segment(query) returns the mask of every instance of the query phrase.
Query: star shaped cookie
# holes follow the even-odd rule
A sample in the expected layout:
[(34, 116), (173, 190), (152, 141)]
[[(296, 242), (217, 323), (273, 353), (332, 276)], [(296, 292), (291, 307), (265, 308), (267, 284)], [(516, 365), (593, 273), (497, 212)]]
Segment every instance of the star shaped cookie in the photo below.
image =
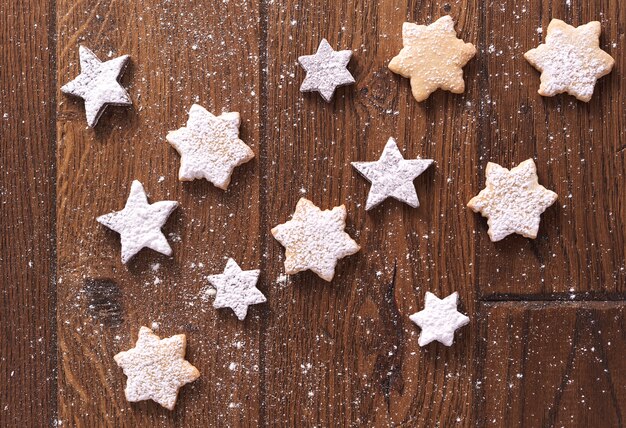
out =
[(477, 53), (474, 45), (457, 38), (452, 17), (448, 16), (443, 16), (430, 25), (421, 25), (405, 22), (402, 29), (403, 47), (399, 54), (390, 61), (388, 68), (392, 71), (410, 79), (413, 97), (419, 102), (426, 100), (432, 92), (440, 88), (455, 93), (463, 93), (465, 88), (462, 67)]
[(83, 46), (79, 46), (81, 73), (73, 80), (61, 87), (61, 92), (84, 99), (88, 127), (95, 127), (107, 105), (131, 105), (132, 102), (128, 93), (120, 84), (118, 80), (123, 73), (129, 59), (129, 55), (124, 55), (102, 63), (92, 51)]
[(260, 274), (260, 270), (252, 270), (242, 271), (234, 259), (229, 258), (223, 273), (209, 276), (208, 281), (216, 288), (216, 296), (213, 305), (216, 308), (231, 308), (235, 313), (239, 320), (244, 320), (247, 314), (248, 306), (266, 302), (265, 296), (255, 287)]
[(240, 115), (236, 112), (223, 113), (219, 116), (215, 116), (200, 105), (194, 104), (190, 109), (186, 126), (167, 133), (166, 140), (181, 154), (181, 165), (179, 171), (179, 181), (188, 181), (204, 178), (220, 189), (226, 190), (230, 182), (234, 168), (253, 159), (255, 153), (239, 137)]
[(182, 333), (162, 340), (147, 327), (141, 327), (135, 347), (127, 351), (121, 352), (114, 356), (115, 361), (127, 377), (125, 392), (126, 397), (129, 402), (135, 402), (151, 399), (169, 410), (173, 410), (176, 403), (178, 391), (182, 386), (195, 380), (200, 376), (199, 370), (185, 360), (186, 338)]
[(333, 278), (338, 260), (358, 252), (360, 247), (345, 231), (346, 207), (342, 205), (329, 210), (322, 211), (309, 200), (302, 198), (298, 201), (293, 218), (285, 223), (274, 227), (271, 231), (273, 235), (286, 249), (285, 270), (286, 274), (293, 274), (306, 270), (311, 270), (323, 279), (330, 282)]
[(350, 50), (334, 51), (326, 39), (322, 39), (315, 55), (301, 56), (297, 59), (306, 72), (306, 76), (300, 88), (301, 92), (317, 91), (326, 102), (330, 102), (337, 87), (353, 84), (355, 83), (355, 79), (347, 69), (352, 53)]
[(160, 201), (149, 205), (143, 185), (135, 179), (131, 186), (131, 190), (125, 206), (123, 210), (103, 215), (97, 218), (98, 222), (120, 234), (121, 242), (121, 261), (126, 263), (143, 248), (147, 247), (168, 256), (172, 254), (172, 250), (161, 230), (171, 213), (179, 204), (175, 201)]
[(540, 215), (557, 200), (557, 193), (547, 189), (538, 183), (535, 162), (529, 159), (509, 170), (497, 164), (489, 162), (486, 169), (486, 187), (476, 196), (469, 201), (468, 207), (475, 212), (480, 212), (483, 216), (488, 218), (488, 231), (491, 241), (495, 242), (501, 240), (512, 233), (516, 233), (532, 239), (536, 238), (540, 222)]
[(435, 340), (447, 346), (452, 346), (455, 331), (461, 327), (469, 323), (469, 317), (457, 311), (458, 297), (458, 293), (455, 292), (443, 299), (440, 299), (432, 293), (426, 291), (425, 298), (425, 306), (423, 310), (414, 314), (410, 315), (409, 319), (422, 329), (418, 341), (419, 346), (424, 346)]
[(553, 96), (557, 94), (566, 92), (587, 103), (591, 99), (597, 79), (610, 73), (614, 64), (614, 59), (599, 47), (599, 38), (601, 31), (601, 23), (594, 21), (575, 28), (558, 19), (552, 19), (547, 30), (546, 43), (528, 51), (524, 56), (535, 68), (541, 72), (539, 94), (543, 96)]
[(351, 162), (352, 166), (372, 184), (368, 196), (366, 204), (366, 210), (370, 210), (388, 198), (392, 197), (413, 207), (419, 207), (419, 202), (414, 185), (412, 181), (423, 172), (434, 162), (430, 159), (413, 159), (405, 160), (398, 148), (394, 138), (389, 138), (379, 160), (372, 162)]

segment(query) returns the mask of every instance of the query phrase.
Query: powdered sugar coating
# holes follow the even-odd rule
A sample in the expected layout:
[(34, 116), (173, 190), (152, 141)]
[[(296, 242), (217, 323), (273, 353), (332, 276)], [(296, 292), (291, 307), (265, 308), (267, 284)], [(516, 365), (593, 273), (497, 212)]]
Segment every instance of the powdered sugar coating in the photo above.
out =
[(94, 128), (107, 105), (131, 105), (132, 101), (126, 90), (119, 84), (118, 80), (122, 74), (130, 57), (127, 54), (102, 63), (92, 51), (81, 45), (79, 51), (81, 73), (73, 80), (63, 86), (61, 92), (79, 97), (85, 100), (85, 110), (88, 126)]
[(182, 386), (197, 379), (200, 375), (199, 371), (185, 359), (186, 337), (183, 333), (162, 340), (147, 327), (141, 327), (135, 347), (127, 351), (121, 352), (114, 356), (115, 361), (127, 377), (125, 394), (128, 401), (133, 402), (148, 400), (153, 400), (169, 410), (173, 410), (176, 403), (178, 391)]
[(432, 293), (426, 291), (425, 298), (425, 306), (423, 310), (413, 314), (409, 318), (422, 329), (418, 341), (419, 346), (424, 346), (435, 340), (447, 346), (452, 346), (455, 331), (461, 327), (469, 323), (469, 317), (457, 311), (458, 297), (458, 293), (455, 292), (443, 299), (440, 299)]
[(387, 198), (392, 197), (413, 207), (419, 207), (419, 202), (413, 181), (434, 162), (430, 159), (413, 159), (405, 160), (398, 148), (394, 138), (389, 138), (379, 160), (372, 162), (351, 162), (352, 166), (372, 184), (368, 196), (366, 204), (366, 210), (372, 209)]
[(244, 320), (247, 314), (248, 306), (266, 302), (266, 297), (255, 287), (260, 274), (260, 270), (250, 270), (242, 271), (237, 262), (230, 257), (222, 274), (212, 275), (208, 277), (208, 281), (216, 288), (216, 296), (213, 305), (216, 308), (231, 308), (235, 313), (239, 320)]
[(179, 180), (186, 181), (204, 178), (220, 189), (226, 190), (231, 180), (231, 176), (234, 168), (254, 158), (254, 152), (239, 137), (240, 115), (236, 112), (223, 113), (219, 116), (214, 115), (198, 104), (194, 104), (190, 109), (186, 126), (168, 133), (166, 139), (181, 154), (181, 165), (179, 171)]
[(337, 87), (348, 85), (355, 83), (354, 76), (346, 69), (352, 54), (351, 50), (334, 51), (326, 39), (322, 39), (315, 55), (300, 56), (298, 60), (300, 64), (306, 71), (306, 76), (300, 88), (300, 92), (318, 91), (325, 101), (330, 102)]
[(454, 27), (454, 22), (451, 16), (443, 16), (430, 25), (418, 25), (413, 23), (405, 22), (402, 29), (403, 47), (399, 54), (391, 60), (388, 67), (392, 71), (410, 79), (413, 97), (418, 101), (425, 101), (431, 93), (438, 89), (442, 89), (455, 93), (464, 93), (465, 86), (462, 68), (477, 53), (474, 45), (458, 39)]
[(360, 247), (345, 231), (346, 207), (342, 205), (329, 210), (322, 211), (309, 200), (301, 198), (297, 204), (296, 209), (291, 220), (275, 227), (271, 231), (273, 235), (286, 249), (285, 270), (286, 274), (293, 274), (306, 270), (311, 270), (323, 279), (330, 282), (333, 278), (338, 260), (358, 252)]
[(553, 96), (560, 93), (566, 92), (582, 101), (588, 102), (592, 97), (597, 79), (609, 73), (612, 69), (614, 62), (613, 57), (599, 48), (599, 38), (601, 31), (601, 24), (595, 21), (576, 27), (571, 26), (560, 20), (554, 18), (550, 23), (547, 30), (546, 43), (528, 51), (524, 56), (531, 64), (541, 72), (541, 83), (538, 93), (544, 96)]
[(469, 201), (468, 207), (488, 218), (488, 234), (493, 242), (498, 241), (513, 233), (517, 233), (532, 239), (536, 238), (540, 222), (540, 215), (555, 202), (558, 196), (555, 192), (548, 190), (538, 183), (535, 163), (531, 158), (509, 170), (494, 163), (488, 163), (486, 170), (486, 187), (476, 196)]
[(132, 257), (142, 249), (147, 247), (168, 256), (172, 254), (172, 250), (161, 230), (171, 213), (179, 204), (175, 201), (160, 201), (149, 205), (143, 185), (135, 179), (131, 186), (131, 190), (125, 206), (123, 210), (103, 215), (97, 218), (98, 222), (120, 234), (121, 244), (121, 261), (126, 264)]

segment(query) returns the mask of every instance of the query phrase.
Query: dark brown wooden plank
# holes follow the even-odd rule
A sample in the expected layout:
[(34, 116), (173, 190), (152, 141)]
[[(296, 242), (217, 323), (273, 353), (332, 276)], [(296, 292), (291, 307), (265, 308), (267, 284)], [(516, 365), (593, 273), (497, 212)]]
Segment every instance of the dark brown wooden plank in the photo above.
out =
[(55, 106), (53, 84), (54, 74), (54, 42), (50, 35), (54, 30), (54, 11), (48, 1), (32, 1), (27, 3), (17, 2), (0, 2), (0, 426), (33, 426), (54, 423), (56, 411), (54, 284), (54, 161), (55, 157), (53, 120)]
[[(180, 183), (177, 179), (179, 156), (165, 140), (166, 133), (186, 124), (188, 108), (196, 101), (213, 112), (238, 111), (242, 117), (241, 137), (258, 153), (259, 57), (258, 6), (255, 2), (175, 2), (163, 1), (111, 2), (58, 0), (59, 84), (67, 82), (79, 73), (78, 44), (85, 44), (103, 59), (129, 53), (132, 62), (122, 81), (133, 99), (133, 108), (111, 108), (93, 131), (86, 128), (82, 101), (59, 95), (58, 149), (58, 221), (59, 418), (68, 425), (153, 426), (244, 426), (257, 424), (259, 409), (259, 315), (263, 308), (251, 308), (247, 321), (241, 323), (227, 310), (216, 311), (200, 297), (207, 275), (223, 271), (227, 257), (234, 257), (245, 270), (259, 267), (259, 164), (257, 159), (236, 170), (229, 190), (224, 192), (203, 181)], [(139, 326), (155, 323), (159, 324), (158, 334), (165, 336), (186, 332), (188, 360), (202, 372), (199, 380), (182, 388), (175, 411), (170, 412), (149, 401), (131, 405), (124, 398), (125, 377), (113, 360), (113, 355), (134, 345)], [(96, 223), (95, 216), (123, 208), (133, 179), (142, 181), (152, 201), (167, 199), (181, 202), (165, 227), (174, 251), (172, 259), (145, 249), (126, 267), (121, 264), (119, 236)], [(116, 308), (113, 318), (105, 309)]]
[(623, 357), (626, 351), (626, 307), (623, 302), (557, 302), (545, 303), (504, 302), (484, 305), (484, 319), (481, 323), (480, 333), (482, 337), (480, 356), (485, 362), (477, 394), (483, 396), (478, 420), (480, 425), (501, 426), (539, 426), (620, 427), (625, 425), (626, 405), (626, 364)]
[[(462, 96), (438, 92), (421, 105), (412, 98), (408, 80), (389, 72), (387, 63), (402, 47), (401, 30), (403, 21), (429, 23), (450, 12), (463, 39), (476, 43), (482, 15), (474, 3), (363, 1), (354, 3), (319, 0), (311, 2), (269, 2), (267, 14), (267, 124), (263, 149), (266, 178), (262, 183), (266, 225), (262, 233), (289, 218), (299, 197), (305, 196), (324, 209), (345, 203), (348, 211), (348, 231), (362, 246), (361, 252), (340, 262), (332, 285), (309, 273), (301, 273), (269, 288), (271, 313), (264, 330), (261, 354), (265, 369), (261, 378), (264, 390), (263, 423), (287, 426), (332, 426), (338, 424), (357, 426), (435, 426), (469, 426), (472, 421), (474, 328), (464, 328), (452, 349), (436, 344), (420, 349), (417, 344), (418, 330), (407, 317), (422, 307), (426, 290), (443, 296), (459, 290), (463, 311), (474, 317), (472, 214), (464, 210), (475, 180), (479, 58), (466, 67), (468, 92)], [(396, 137), (404, 156), (434, 158), (436, 165), (416, 180), (421, 207), (415, 210), (391, 200), (369, 213), (363, 210), (369, 186), (350, 166), (350, 161), (377, 160), (389, 136)], [(329, 105), (316, 93), (301, 94), (298, 90), (305, 73), (296, 63), (298, 56), (314, 53), (323, 37), (336, 49), (354, 49), (354, 55), (349, 67), (358, 84), (339, 89)], [(266, 247), (266, 279), (277, 280), (283, 272), (283, 248), (271, 238)]]
[[(623, 40), (623, 26), (626, 11), (617, 0), (587, 1), (540, 1), (522, 2), (511, 0), (499, 2), (499, 7), (486, 7), (485, 42), (488, 83), (483, 94), (480, 134), (480, 168), (475, 169), (481, 178), (476, 193), (483, 185), (486, 162), (491, 161), (510, 167), (530, 157), (536, 159), (540, 182), (559, 194), (559, 199), (542, 217), (539, 237), (533, 241), (515, 235), (493, 245), (486, 234), (486, 220), (477, 218), (478, 282), (481, 296), (509, 294), (525, 295), (557, 293), (575, 294), (580, 298), (605, 298), (626, 293), (626, 209), (626, 151), (624, 147), (624, 130), (626, 82), (622, 73), (626, 66), (626, 56), (618, 47)], [(543, 42), (551, 18), (560, 18), (573, 25), (580, 25), (596, 19), (602, 23), (601, 47), (614, 56), (616, 62), (613, 72), (599, 81), (591, 101), (587, 105), (566, 94), (547, 99), (538, 95), (539, 73), (522, 57), (525, 52)]]

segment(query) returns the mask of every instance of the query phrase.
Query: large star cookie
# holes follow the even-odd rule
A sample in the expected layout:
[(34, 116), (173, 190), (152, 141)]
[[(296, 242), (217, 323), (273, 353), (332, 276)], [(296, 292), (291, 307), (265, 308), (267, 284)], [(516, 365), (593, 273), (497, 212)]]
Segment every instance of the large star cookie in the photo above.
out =
[(528, 51), (524, 56), (533, 66), (541, 72), (539, 94), (543, 96), (553, 96), (560, 93), (566, 92), (580, 100), (587, 102), (591, 99), (597, 79), (609, 73), (614, 65), (614, 59), (599, 47), (599, 38), (601, 30), (600, 22), (595, 21), (576, 27), (571, 26), (560, 20), (554, 18), (550, 23), (547, 30), (546, 43)]
[(491, 241), (496, 242), (513, 233), (520, 234), (528, 238), (536, 238), (540, 222), (540, 215), (557, 200), (557, 193), (547, 189), (538, 183), (535, 162), (529, 159), (509, 170), (497, 164), (489, 162), (486, 169), (486, 187), (476, 196), (469, 201), (468, 207), (488, 218), (488, 231)]
[(415, 208), (419, 206), (419, 202), (413, 181), (434, 162), (430, 159), (404, 159), (398, 148), (394, 138), (389, 138), (379, 160), (372, 162), (352, 162), (352, 166), (369, 181), (372, 183), (366, 204), (366, 210), (373, 208), (390, 196)]
[(245, 319), (248, 310), (248, 306), (261, 303), (266, 302), (265, 296), (255, 287), (260, 274), (260, 270), (250, 270), (242, 271), (234, 259), (229, 258), (223, 273), (209, 276), (208, 280), (216, 289), (216, 296), (213, 305), (216, 308), (231, 308), (235, 313), (239, 320)]
[(199, 371), (185, 359), (186, 337), (182, 333), (162, 340), (147, 327), (141, 327), (135, 347), (127, 351), (121, 352), (114, 356), (115, 361), (127, 377), (125, 394), (128, 401), (134, 402), (150, 399), (172, 411), (176, 403), (178, 391), (182, 386), (195, 380), (200, 376)]
[(298, 202), (292, 219), (285, 223), (274, 227), (271, 231), (273, 235), (286, 249), (285, 270), (287, 274), (293, 274), (306, 270), (311, 270), (326, 281), (332, 281), (338, 260), (359, 251), (360, 247), (345, 231), (346, 207), (342, 205), (329, 210), (322, 211), (309, 200), (302, 198)]
[(92, 51), (81, 45), (79, 51), (81, 73), (73, 80), (61, 87), (61, 92), (84, 99), (87, 122), (89, 127), (95, 126), (107, 105), (131, 105), (132, 102), (128, 93), (120, 84), (118, 80), (123, 73), (129, 59), (129, 55), (124, 55), (102, 63)]
[(315, 55), (300, 56), (298, 60), (300, 64), (306, 71), (306, 76), (300, 88), (300, 92), (318, 91), (325, 101), (330, 102), (337, 87), (348, 85), (355, 83), (354, 76), (346, 69), (352, 54), (351, 50), (334, 51), (326, 39), (322, 39)]
[(462, 67), (475, 55), (476, 50), (473, 44), (467, 43), (457, 38), (452, 17), (444, 16), (428, 26), (405, 22), (402, 29), (403, 47), (399, 54), (391, 60), (388, 67), (392, 71), (410, 79), (413, 97), (419, 102), (426, 100), (432, 92), (440, 88), (455, 93), (464, 93), (465, 86)]
[(223, 113), (219, 116), (215, 116), (200, 105), (194, 104), (190, 109), (186, 126), (167, 134), (166, 139), (181, 154), (181, 163), (179, 171), (179, 180), (186, 181), (204, 178), (220, 189), (226, 190), (230, 182), (234, 168), (251, 160), (254, 156), (253, 152), (239, 137), (240, 115), (236, 112)]
[(143, 185), (135, 179), (131, 186), (131, 190), (125, 206), (123, 210), (103, 215), (97, 218), (98, 222), (120, 234), (121, 242), (121, 261), (126, 263), (143, 248), (147, 247), (168, 256), (172, 254), (172, 250), (161, 230), (171, 213), (179, 204), (175, 201), (160, 201), (149, 205)]
[(409, 316), (409, 318), (422, 329), (418, 341), (419, 346), (424, 346), (435, 340), (447, 346), (452, 346), (455, 331), (461, 327), (469, 323), (469, 317), (457, 311), (458, 297), (458, 293), (455, 292), (443, 299), (440, 299), (432, 293), (426, 291), (425, 298), (425, 306), (423, 310)]

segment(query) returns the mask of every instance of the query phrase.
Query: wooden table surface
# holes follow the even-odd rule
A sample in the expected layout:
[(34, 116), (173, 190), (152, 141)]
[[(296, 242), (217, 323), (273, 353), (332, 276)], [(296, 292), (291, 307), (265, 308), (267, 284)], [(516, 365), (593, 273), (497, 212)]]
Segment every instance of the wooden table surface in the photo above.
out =
[[(206, 1), (136, 0), (34, 0), (0, 2), (0, 281), (0, 426), (441, 426), (617, 427), (626, 425), (626, 78), (626, 9), (621, 0), (359, 1), (220, 0)], [(545, 99), (537, 94), (540, 74), (524, 60), (523, 53), (542, 42), (551, 17), (577, 25), (596, 19), (602, 22), (601, 46), (617, 60), (613, 72), (600, 80), (588, 105), (565, 95)], [(402, 22), (430, 23), (443, 14), (453, 15), (460, 38), (477, 45), (478, 53), (465, 68), (466, 92), (460, 96), (439, 91), (421, 104), (412, 99), (408, 80), (389, 72), (386, 64), (400, 50)], [(165, 141), (166, 132), (182, 126), (194, 101), (214, 112), (237, 111), (242, 115), (241, 137), (257, 154), (253, 161), (237, 169), (227, 192), (202, 181), (178, 182), (179, 154)], [(488, 238), (486, 220), (464, 206), (483, 186), (487, 161), (510, 167), (528, 158), (535, 158), (541, 183), (559, 194), (558, 202), (545, 212), (536, 241), (513, 235), (494, 245)], [(308, 272), (284, 278), (284, 251), (268, 230), (288, 219), (301, 195), (324, 208), (346, 203), (349, 231), (363, 250), (341, 262), (331, 285)], [(172, 413), (149, 401), (131, 405), (124, 398), (125, 377), (112, 356), (133, 346), (140, 326), (155, 323), (161, 336), (186, 333), (188, 360), (198, 367), (202, 377), (182, 389)], [(142, 181), (152, 201), (167, 199), (181, 202), (163, 230), (175, 250), (171, 258), (144, 249), (127, 267), (121, 263), (119, 236), (95, 222), (98, 215), (123, 208), (133, 178)], [(132, 108), (109, 108), (94, 130), (86, 128), (83, 101), (60, 94), (59, 87), (79, 74), (78, 45), (87, 45), (102, 59), (129, 53), (132, 59), (122, 81), (133, 99)], [(376, 160), (390, 135), (396, 138), (404, 156), (433, 158), (436, 164), (415, 181), (422, 207), (413, 209), (391, 200), (367, 214), (363, 208), (369, 186), (350, 166), (351, 160)], [(244, 269), (262, 269), (259, 286), (269, 302), (252, 307), (242, 323), (228, 310), (215, 310), (203, 292), (207, 275), (222, 272), (227, 257), (234, 257)], [(316, 94), (298, 92), (305, 73), (296, 63), (298, 56), (313, 53), (324, 36), (334, 48), (355, 51), (349, 68), (358, 83), (339, 89), (329, 105)], [(422, 308), (426, 290), (443, 297), (456, 290), (471, 324), (458, 331), (453, 347), (417, 344), (419, 330), (407, 317)]]

